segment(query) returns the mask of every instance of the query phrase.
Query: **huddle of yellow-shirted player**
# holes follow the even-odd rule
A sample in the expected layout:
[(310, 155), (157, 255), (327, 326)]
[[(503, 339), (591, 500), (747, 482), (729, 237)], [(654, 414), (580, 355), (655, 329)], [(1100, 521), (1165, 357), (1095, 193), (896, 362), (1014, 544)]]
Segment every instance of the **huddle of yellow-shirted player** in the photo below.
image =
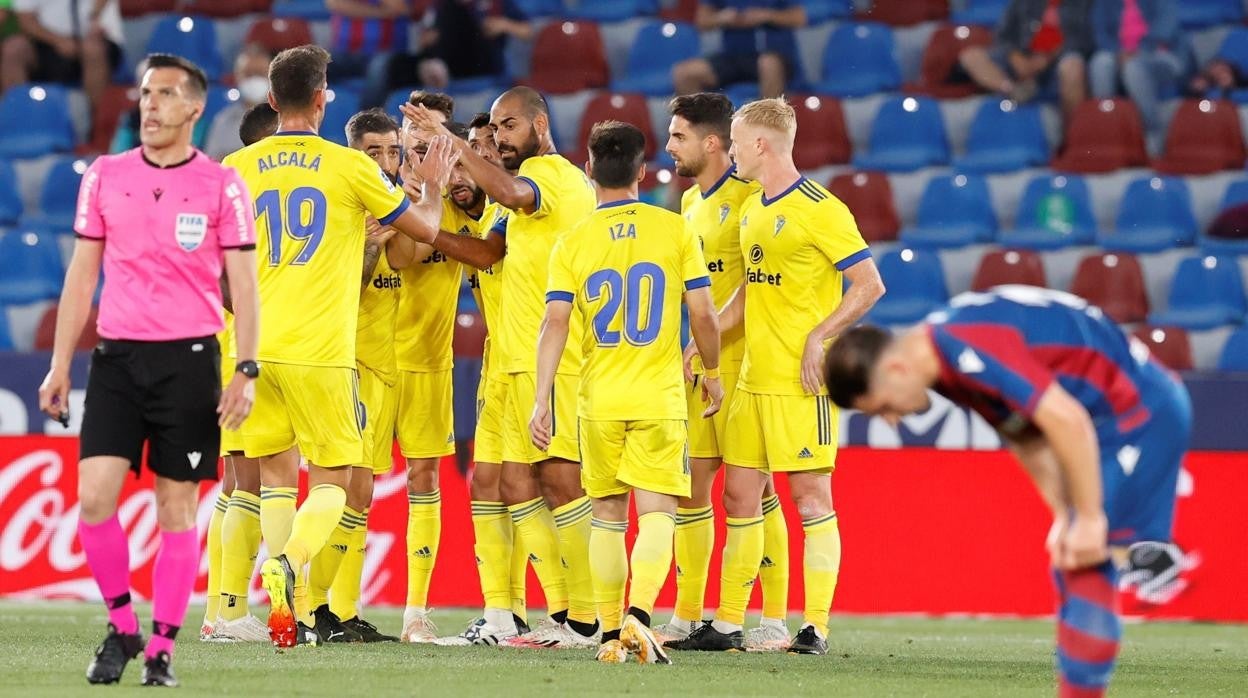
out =
[[(466, 126), (451, 123), (453, 104), (447, 95), (413, 92), (400, 125), (379, 109), (358, 113), (347, 125), (348, 149), (316, 136), (324, 111), (326, 53), (314, 46), (280, 53), (269, 70), (276, 131), (228, 157), (256, 199), (261, 310), (260, 375), (252, 414), (239, 432), (224, 434), (225, 481), (209, 530), (209, 603), (200, 637), (221, 641), (271, 641), (282, 648), (304, 642), (385, 641), (596, 649), (600, 662), (668, 663), (667, 650), (774, 650), (823, 655), (841, 551), (829, 480), (835, 459), (837, 418), (819, 374), (827, 341), (859, 320), (884, 290), (848, 209), (792, 166), (795, 113), (782, 99), (753, 102), (736, 111), (722, 94), (700, 94), (674, 98), (668, 148), (680, 174), (697, 182), (682, 198), (682, 216), (636, 201), (644, 169), (645, 134), (632, 125), (609, 121), (594, 126), (584, 171), (555, 152), (545, 100), (529, 87), (512, 88)], [(426, 605), (441, 532), (437, 461), (453, 452), (451, 346), (459, 284), (466, 270), (489, 332), (477, 398), (476, 460), (470, 487), (476, 558), (485, 605), (483, 615), (459, 635), (439, 637)], [(360, 617), (360, 586), (373, 477), (391, 470), (394, 439), (407, 463), (409, 501), (407, 602), (400, 636), (388, 636)], [(805, 620), (794, 638), (787, 631), (788, 531), (770, 478), (783, 471), (804, 529)], [(711, 482), (725, 463), (724, 507), (728, 516), (719, 608), (713, 621), (701, 621), (714, 535)], [(267, 625), (249, 613), (247, 593), (262, 533), (270, 554), (260, 571), (272, 605)], [(650, 614), (675, 557), (678, 601), (671, 621), (652, 630)], [(547, 617), (529, 627), (523, 580), (531, 564), (546, 598)], [(745, 633), (744, 608), (758, 577), (763, 582), (764, 621)], [(630, 555), (625, 542), (630, 497), (638, 511), (638, 533)], [(300, 457), (309, 465), (307, 499), (295, 508)], [(683, 302), (693, 338), (682, 357), (679, 329)]]

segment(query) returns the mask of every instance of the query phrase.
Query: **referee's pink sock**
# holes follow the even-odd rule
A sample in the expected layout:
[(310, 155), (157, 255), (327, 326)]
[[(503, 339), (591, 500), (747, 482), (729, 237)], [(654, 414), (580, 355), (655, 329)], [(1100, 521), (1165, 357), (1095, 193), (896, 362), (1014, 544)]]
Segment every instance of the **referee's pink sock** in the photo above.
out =
[(110, 621), (120, 633), (131, 634), (138, 632), (138, 621), (131, 604), (129, 574), (129, 551), (128, 540), (116, 514), (98, 524), (90, 524), (79, 519), (78, 534), (89, 566), (96, 581), (108, 611)]
[(153, 633), (146, 647), (146, 656), (151, 659), (163, 651), (172, 656), (175, 638), (184, 620), (200, 562), (200, 548), (197, 528), (193, 527), (185, 531), (177, 532), (162, 531), (160, 548), (153, 567)]

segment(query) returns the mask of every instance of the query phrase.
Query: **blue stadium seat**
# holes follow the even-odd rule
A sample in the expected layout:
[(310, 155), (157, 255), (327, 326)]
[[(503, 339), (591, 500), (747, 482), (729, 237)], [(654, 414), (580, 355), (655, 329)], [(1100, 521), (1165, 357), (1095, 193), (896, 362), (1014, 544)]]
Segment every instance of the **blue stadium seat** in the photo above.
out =
[(673, 65), (684, 60), (697, 57), (700, 53), (700, 38), (697, 30), (690, 24), (667, 22), (654, 22), (641, 27), (629, 51), (626, 69), (621, 77), (612, 83), (612, 90), (618, 92), (636, 92), (655, 97), (671, 95), (673, 89), (671, 70)]
[(1221, 371), (1248, 372), (1248, 327), (1242, 327), (1237, 329), (1227, 338), (1220, 355), (1216, 368)]
[(408, 101), (411, 91), (416, 87), (402, 87), (391, 91), (387, 99), (384, 107), (387, 113), (397, 119), (401, 120), (402, 116), (399, 107)]
[(886, 25), (874, 22), (840, 24), (834, 29), (824, 50), (820, 80), (815, 86), (816, 92), (843, 97), (854, 97), (895, 90), (901, 86), (901, 72), (893, 53), (894, 43), (892, 30)]
[(872, 124), (867, 152), (854, 157), (854, 167), (859, 170), (876, 170), (890, 172), (908, 172), (927, 166), (947, 164), (949, 160), (949, 147), (946, 138), (943, 118), (936, 101), (923, 97), (895, 97), (883, 103)]
[(998, 226), (986, 179), (977, 175), (956, 174), (939, 176), (930, 179), (919, 202), (915, 227), (902, 230), (899, 238), (905, 244), (918, 247), (950, 248), (989, 242), (993, 239)]
[(1003, 246), (1040, 250), (1048, 250), (1077, 245), (1091, 245), (1094, 241), (1097, 229), (1088, 186), (1081, 176), (1065, 174), (1051, 175), (1045, 174), (1034, 177), (1025, 188), (1018, 208), (1014, 229), (1002, 232), (998, 239)]
[(600, 22), (617, 22), (635, 18), (658, 15), (660, 9), (658, 0), (570, 0), (567, 4), (568, 14), (574, 18)]
[(760, 96), (757, 83), (735, 83), (725, 86), (719, 90), (725, 94), (734, 106), (738, 108), (750, 102), (758, 100)]
[(327, 8), (324, 0), (275, 0), (271, 10), (273, 15), (277, 17), (297, 17), (309, 21), (322, 21), (330, 19), (330, 13)]
[(30, 228), (19, 228), (0, 235), (0, 306), (7, 304), (19, 305), (57, 298), (60, 293), (64, 274), (58, 242), (53, 234)]
[[(1220, 238), (1212, 237), (1203, 233), (1199, 238), (1198, 242), (1201, 249), (1206, 254), (1231, 256), (1242, 255), (1248, 255), (1248, 240)], [(1223, 212), (1234, 206), (1248, 204), (1248, 178), (1232, 182), (1227, 188), (1218, 211)]]
[(854, 5), (853, 0), (802, 0), (801, 4), (805, 7), (808, 24), (812, 26), (833, 19), (851, 17), (854, 12)]
[(223, 72), (224, 61), (217, 44), (216, 27), (211, 19), (204, 17), (184, 15), (170, 15), (159, 21), (152, 33), (146, 46), (146, 53), (167, 53), (182, 56), (196, 63), (207, 75), (210, 81), (215, 81), (220, 78)]
[(1175, 247), (1193, 245), (1196, 237), (1197, 226), (1193, 213), (1188, 185), (1183, 179), (1172, 177), (1142, 177), (1131, 182), (1122, 198), (1114, 232), (1101, 232), (1098, 236), (1098, 244), (1107, 249), (1140, 253), (1160, 251)]
[(1202, 28), (1220, 24), (1234, 23), (1241, 22), (1244, 18), (1244, 8), (1241, 0), (1185, 0), (1176, 3), (1180, 23), (1186, 28)]
[(1050, 156), (1039, 107), (1034, 105), (1019, 106), (1009, 100), (989, 100), (981, 105), (970, 125), (965, 155), (952, 163), (959, 171), (984, 173), (1008, 172), (1048, 164)]
[(66, 87), (56, 85), (31, 84), (14, 87), (5, 92), (0, 100), (0, 157), (23, 159), (39, 157), (50, 153), (71, 151), (75, 145), (75, 135)]
[(0, 351), (11, 351), (15, 348), (7, 317), (7, 312), (5, 307), (0, 304)]
[(1248, 28), (1237, 27), (1230, 30), (1226, 35), (1216, 56), (1236, 64), (1241, 73), (1248, 73)]
[(325, 115), (318, 134), (327, 140), (343, 145), (347, 145), (345, 130), (346, 125), (350, 118), (359, 110), (360, 100), (359, 93), (343, 89), (334, 90), (334, 99), (326, 104)]
[(73, 225), (79, 187), (83, 175), (90, 164), (87, 160), (70, 156), (57, 160), (49, 169), (42, 185), (40, 197), (40, 214), (30, 215), (23, 220), (23, 225), (44, 229), (51, 232), (68, 234), (73, 232)]
[(906, 249), (888, 251), (879, 260), (879, 269), (887, 291), (884, 297), (873, 307), (868, 316), (871, 321), (887, 325), (908, 325), (920, 321), (931, 311), (949, 299), (943, 270), (936, 252)]
[(1010, 0), (964, 0), (963, 8), (952, 12), (949, 20), (955, 24), (972, 24), (996, 28)]
[(12, 164), (6, 160), (0, 160), (0, 226), (10, 226), (16, 224), (21, 217), (23, 209), (23, 204), (20, 196), (18, 179)]
[(1171, 284), (1168, 299), (1168, 311), (1149, 314), (1149, 324), (1161, 326), (1175, 326), (1190, 330), (1200, 330), (1243, 323), (1248, 307), (1239, 266), (1233, 258), (1197, 255), (1180, 260)]
[(515, 0), (518, 8), (527, 16), (531, 18), (555, 16), (561, 16), (564, 12), (564, 8), (561, 0)]

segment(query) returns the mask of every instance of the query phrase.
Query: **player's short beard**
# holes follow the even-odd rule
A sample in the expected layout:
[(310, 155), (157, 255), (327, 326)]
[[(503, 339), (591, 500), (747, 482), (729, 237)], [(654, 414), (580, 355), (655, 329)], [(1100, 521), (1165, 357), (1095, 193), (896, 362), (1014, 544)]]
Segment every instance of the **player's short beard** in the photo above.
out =
[(706, 167), (706, 159), (704, 156), (695, 161), (687, 159), (681, 161), (676, 167), (676, 174), (682, 177), (691, 178), (697, 178)]
[(452, 201), (462, 210), (469, 211), (478, 207), (484, 199), (484, 192), (482, 188), (478, 187), (469, 187), (469, 190), (474, 194), (467, 204), (461, 204), (452, 196)]
[(511, 170), (518, 170), (522, 163), (526, 160), (537, 155), (540, 145), (540, 139), (535, 127), (530, 125), (531, 132), (530, 137), (524, 145), (513, 146), (514, 150), (504, 151), (500, 148), (500, 156), (504, 168)]

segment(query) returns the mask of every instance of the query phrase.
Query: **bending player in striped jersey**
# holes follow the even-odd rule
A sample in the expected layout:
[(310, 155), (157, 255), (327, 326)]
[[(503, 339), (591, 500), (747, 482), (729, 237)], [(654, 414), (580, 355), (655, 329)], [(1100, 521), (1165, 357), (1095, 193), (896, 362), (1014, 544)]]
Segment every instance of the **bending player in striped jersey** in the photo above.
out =
[[(688, 414), (679, 359), (681, 299), (688, 305), (691, 331), (705, 361), (703, 392), (710, 404), (699, 414), (709, 417), (719, 410), (724, 392), (718, 378), (719, 328), (707, 271), (697, 240), (687, 232), (676, 214), (637, 201), (638, 185), (644, 175), (645, 136), (634, 126), (612, 121), (595, 124), (590, 136), (588, 170), (594, 182), (599, 207), (590, 217), (561, 236), (552, 254), (545, 315), (537, 351), (537, 389), (529, 428), (535, 445), (546, 450), (552, 439), (551, 393), (573, 314), (580, 315), (586, 328), (577, 415), (583, 461), (582, 480), (594, 507), (590, 546), (594, 591), (603, 632), (598, 661), (619, 664), (632, 652), (640, 663), (671, 663), (649, 627), (654, 603), (670, 569), (677, 500), (690, 492), (686, 421)], [(625, 543), (630, 495), (635, 495), (639, 531), (629, 560)], [(632, 568), (627, 618), (621, 619)]]

